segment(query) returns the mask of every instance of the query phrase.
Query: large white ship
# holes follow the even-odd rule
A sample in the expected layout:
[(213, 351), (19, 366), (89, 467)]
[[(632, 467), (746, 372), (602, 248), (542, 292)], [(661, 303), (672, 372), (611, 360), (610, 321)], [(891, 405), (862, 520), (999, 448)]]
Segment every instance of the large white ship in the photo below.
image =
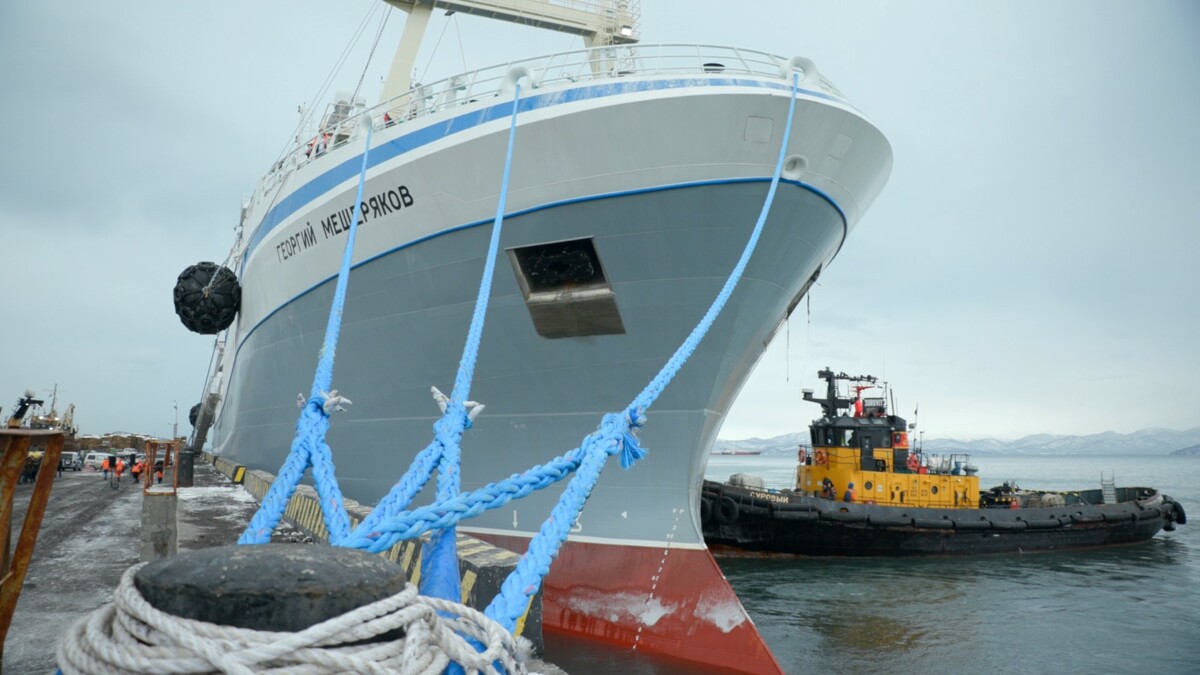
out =
[[(776, 331), (838, 250), (886, 181), (892, 164), (889, 143), (807, 60), (719, 46), (639, 44), (636, 1), (394, 1), (410, 15), (380, 104), (369, 108), (351, 99), (334, 104), (313, 140), (300, 144), (265, 176), (245, 208), (232, 266), (242, 287), (240, 310), (218, 345), (207, 388), (219, 400), (211, 435), (214, 453), (277, 473), (295, 435), (297, 393), (307, 393), (324, 332), (354, 202), (365, 139), (359, 117), (368, 114), (375, 124), (333, 384), (355, 404), (334, 419), (328, 438), (343, 493), (368, 505), (381, 498), (430, 439), (439, 412), (429, 388), (451, 389), (478, 288), (499, 195), (515, 83), (522, 85), (501, 249), (471, 396), (487, 407), (463, 439), (462, 488), (469, 491), (534, 466), (579, 445), (606, 412), (621, 411), (667, 360), (701, 317), (739, 257), (765, 199), (785, 129), (794, 73), (801, 78), (781, 182), (760, 243), (730, 304), (651, 411), (640, 438), (649, 455), (630, 470), (606, 469), (544, 585), (544, 627), (750, 673), (780, 670), (704, 545), (698, 508), (705, 463), (727, 410)], [(407, 75), (429, 16), (435, 7), (583, 34), (589, 49), (514, 62), (411, 88)], [(460, 525), (463, 531), (521, 552), (559, 497), (561, 484)]]

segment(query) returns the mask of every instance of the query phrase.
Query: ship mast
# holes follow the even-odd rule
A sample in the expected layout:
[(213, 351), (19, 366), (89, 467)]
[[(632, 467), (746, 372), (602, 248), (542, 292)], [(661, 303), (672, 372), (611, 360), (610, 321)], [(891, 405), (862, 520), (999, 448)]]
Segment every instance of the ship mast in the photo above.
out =
[(584, 2), (572, 0), (383, 0), (389, 4), (408, 13), (404, 30), (381, 94), (381, 100), (388, 101), (412, 89), (411, 75), (422, 39), (434, 9), (444, 9), (448, 14), (456, 12), (582, 36), (586, 47), (636, 43), (639, 39), (637, 32), (638, 0), (602, 0), (598, 2)]
[(827, 386), (827, 397), (823, 399), (813, 397), (813, 391), (808, 389), (803, 390), (803, 400), (818, 403), (822, 407), (825, 417), (830, 418), (835, 417), (840, 409), (849, 408), (855, 399), (839, 397), (837, 390), (837, 381), (842, 380), (850, 382), (867, 382), (873, 384), (877, 383), (877, 378), (872, 376), (850, 376), (843, 372), (835, 374), (828, 367), (818, 372), (818, 376), (826, 380)]

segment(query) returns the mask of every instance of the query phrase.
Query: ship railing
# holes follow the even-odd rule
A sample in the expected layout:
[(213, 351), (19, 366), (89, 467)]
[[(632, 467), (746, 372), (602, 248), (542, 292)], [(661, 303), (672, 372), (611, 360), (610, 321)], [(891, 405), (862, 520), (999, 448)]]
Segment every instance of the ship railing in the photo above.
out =
[(969, 458), (970, 454), (950, 454), (946, 455), (930, 454), (926, 456), (926, 464), (931, 474), (950, 475), (966, 475), (965, 468), (970, 465)]
[(364, 110), (355, 106), (350, 114), (336, 117), (334, 124), (301, 137), (296, 146), (270, 169), (260, 184), (260, 194), (268, 193), (292, 171), (357, 138), (362, 114), (369, 114), (376, 129), (411, 123), (459, 107), (481, 104), (511, 95), (517, 74), (528, 75), (532, 90), (591, 83), (601, 84), (626, 79), (671, 76), (691, 76), (713, 78), (762, 78), (785, 79), (796, 69), (804, 76), (803, 87), (841, 98), (841, 92), (806, 59), (784, 57), (760, 51), (708, 44), (671, 43), (654, 45), (636, 44), (603, 46), (508, 62), (452, 76), (427, 84), (418, 83), (407, 92)]

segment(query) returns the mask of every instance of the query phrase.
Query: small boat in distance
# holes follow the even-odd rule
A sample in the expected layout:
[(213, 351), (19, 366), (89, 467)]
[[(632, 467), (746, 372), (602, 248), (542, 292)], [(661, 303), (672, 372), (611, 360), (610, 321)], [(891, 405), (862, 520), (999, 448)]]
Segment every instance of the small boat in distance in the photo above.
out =
[[(977, 472), (966, 454), (928, 455), (909, 445), (907, 421), (887, 412), (887, 397), (863, 398), (862, 392), (878, 385), (876, 377), (835, 374), (827, 368), (817, 374), (827, 382), (827, 398), (814, 398), (811, 390), (804, 391), (804, 399), (822, 406), (823, 416), (811, 423), (811, 446), (801, 446), (794, 490), (766, 489), (761, 478), (736, 473), (726, 484), (705, 480), (700, 504), (703, 534), (711, 550), (727, 553), (743, 552), (851, 556), (954, 555), (1075, 549), (1143, 542), (1186, 521), (1185, 509), (1173, 498), (1147, 487), (1116, 487), (1112, 480), (1103, 480), (1100, 489), (1073, 491), (1027, 491), (1008, 483), (981, 492)], [(838, 382), (847, 382), (854, 395), (839, 396)]]
[(723, 449), (725, 450), (713, 451), (710, 455), (738, 456), (754, 456), (761, 455), (762, 451), (737, 451), (730, 449)]

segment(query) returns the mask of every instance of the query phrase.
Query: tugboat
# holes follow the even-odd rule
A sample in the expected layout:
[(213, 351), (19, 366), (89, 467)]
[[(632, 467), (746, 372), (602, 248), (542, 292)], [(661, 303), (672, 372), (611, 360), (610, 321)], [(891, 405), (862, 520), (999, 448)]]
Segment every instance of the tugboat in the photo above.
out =
[[(981, 492), (976, 469), (967, 454), (927, 455), (909, 444), (910, 426), (904, 418), (887, 412), (887, 395), (867, 399), (862, 393), (879, 385), (876, 377), (836, 374), (827, 368), (817, 373), (827, 384), (826, 398), (814, 398), (813, 390), (803, 390), (804, 400), (821, 405), (823, 415), (811, 424), (811, 446), (801, 446), (794, 490), (767, 489), (759, 477), (736, 473), (727, 484), (704, 480), (700, 509), (703, 535), (711, 550), (718, 553), (781, 553), (823, 556), (879, 556), (958, 555), (1074, 549), (1144, 542), (1187, 521), (1184, 509), (1176, 500), (1149, 487), (1118, 487), (1104, 480), (1100, 489), (1064, 492), (1026, 491), (1008, 483)], [(847, 396), (839, 396), (839, 382), (847, 383)]]

